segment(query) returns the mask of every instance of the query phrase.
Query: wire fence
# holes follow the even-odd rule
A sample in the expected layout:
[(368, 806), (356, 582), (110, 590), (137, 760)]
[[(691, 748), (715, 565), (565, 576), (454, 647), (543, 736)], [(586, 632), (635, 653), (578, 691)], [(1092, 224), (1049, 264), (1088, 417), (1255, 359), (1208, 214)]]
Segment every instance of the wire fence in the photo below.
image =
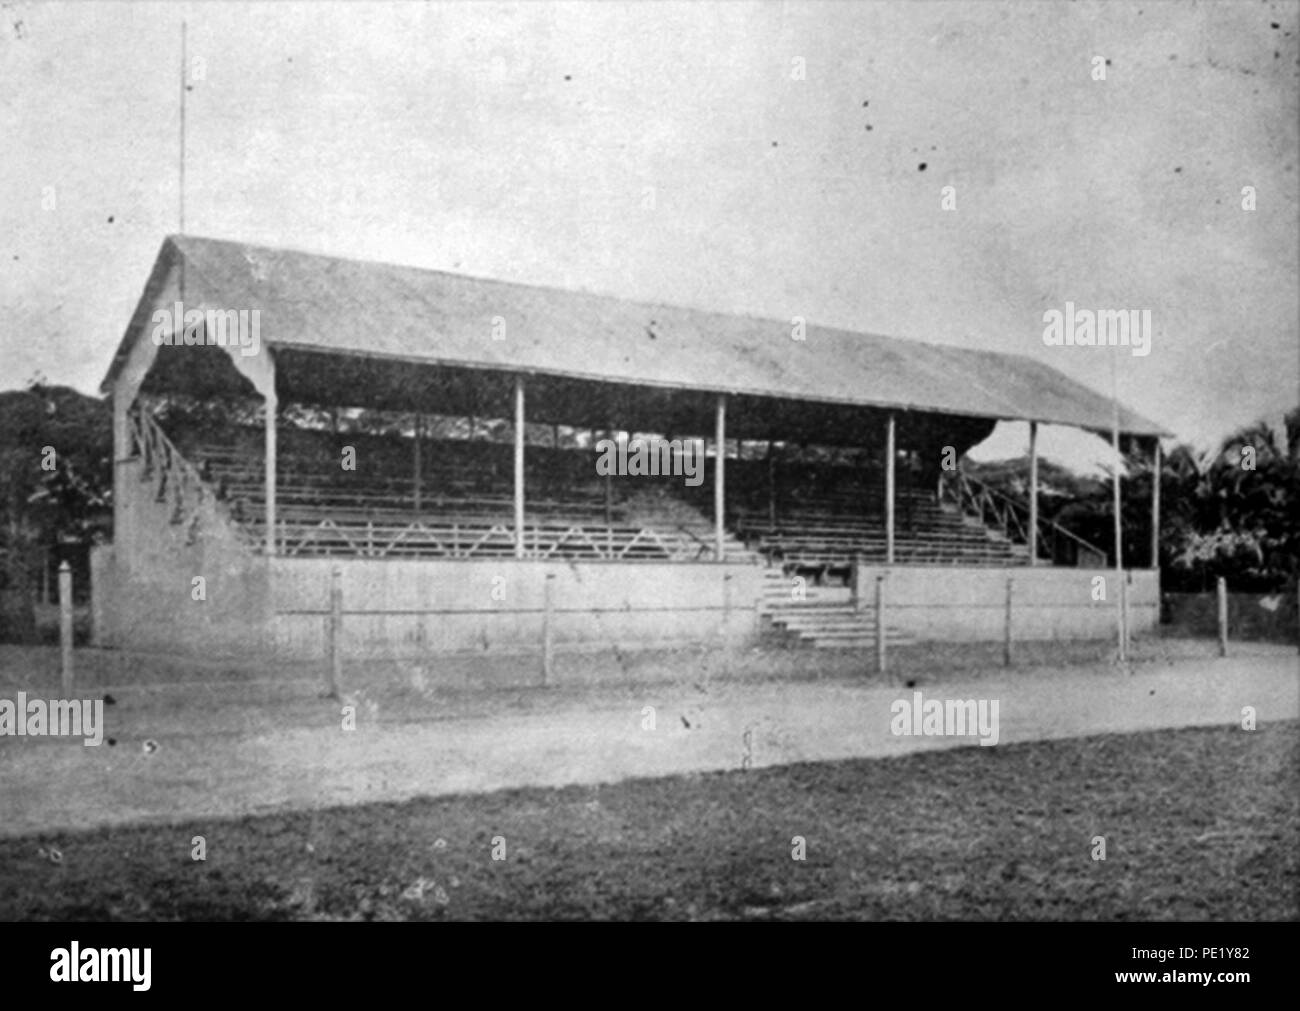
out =
[[(1300, 605), (1295, 591), (1266, 594), (1233, 592), (1229, 589), (1226, 593), (1226, 635), (1229, 640), (1288, 644), (1300, 643)], [(1163, 593), (1161, 599), (1161, 629), (1166, 636), (1211, 637), (1219, 634), (1220, 606), (1217, 592), (1203, 593)]]

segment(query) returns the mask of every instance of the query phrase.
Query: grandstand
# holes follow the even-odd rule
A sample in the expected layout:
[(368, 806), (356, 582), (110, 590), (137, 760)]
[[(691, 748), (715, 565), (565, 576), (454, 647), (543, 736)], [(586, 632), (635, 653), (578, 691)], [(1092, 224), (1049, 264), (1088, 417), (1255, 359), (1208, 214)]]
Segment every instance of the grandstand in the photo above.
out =
[[(890, 638), (982, 638), (989, 630), (986, 598), (1008, 573), (1046, 603), (1037, 635), (1108, 635), (1111, 620), (1080, 591), (1106, 552), (1038, 519), (1035, 501), (1008, 501), (939, 462), (946, 447), (959, 457), (1004, 418), (1106, 429), (1111, 403), (1033, 360), (810, 327), (800, 342), (780, 323), (180, 236), (167, 239), (105, 382), (115, 416), (115, 540), (94, 556), (96, 636), (106, 645), (147, 645), (178, 650), (320, 655), (330, 576), (337, 567), (348, 600), (347, 649), (359, 655), (420, 655), (455, 650), (532, 648), (543, 622), (562, 647), (781, 642), (842, 649), (875, 641), (874, 616), (858, 592), (878, 575), (891, 580)], [(596, 466), (598, 440), (656, 437), (704, 440), (708, 481), (693, 486), (677, 476), (601, 476)], [(262, 315), (260, 348), (154, 342), (152, 320), (178, 302), (205, 313), (256, 308)], [(227, 420), (169, 427), (167, 406), (183, 400), (231, 406)], [(1154, 624), (1159, 574), (1143, 568), (1130, 573), (1138, 624)], [(1159, 428), (1124, 409), (1121, 431), (1158, 447)], [(190, 593), (197, 576), (205, 580), (204, 600)]]

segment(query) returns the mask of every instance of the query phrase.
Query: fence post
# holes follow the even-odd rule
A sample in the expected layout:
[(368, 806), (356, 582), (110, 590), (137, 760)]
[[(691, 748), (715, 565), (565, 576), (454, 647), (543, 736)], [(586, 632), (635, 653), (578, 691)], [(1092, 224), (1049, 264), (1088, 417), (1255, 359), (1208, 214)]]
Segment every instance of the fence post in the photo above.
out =
[(862, 603), (861, 598), (861, 556), (856, 554), (852, 558), (850, 573), (850, 595), (851, 607), (854, 612), (861, 610)]
[(732, 600), (732, 584), (733, 574), (728, 572), (724, 574), (722, 587), (723, 599), (722, 634), (722, 671), (724, 676), (730, 676), (731, 670), (731, 645), (730, 641)]
[(1008, 667), (1012, 666), (1012, 633), (1013, 611), (1013, 577), (1008, 577), (1006, 581), (1005, 604), (1004, 651), (1004, 666)]
[(553, 611), (553, 587), (555, 577), (553, 573), (549, 573), (545, 576), (544, 585), (544, 602), (542, 628), (542, 686), (547, 686), (553, 675), (553, 629), (552, 625)]
[(328, 643), (329, 661), (327, 677), (327, 697), (338, 699), (341, 676), (341, 644), (342, 622), (342, 567), (336, 564), (332, 567), (329, 594), (330, 611), (328, 625)]
[(61, 664), (61, 676), (62, 698), (72, 699), (74, 682), (73, 653), (73, 619), (72, 576), (69, 563), (65, 560), (59, 565), (58, 586), (60, 618)]
[(1221, 656), (1227, 656), (1228, 632), (1228, 602), (1226, 582), (1225, 577), (1218, 577), (1217, 582), (1217, 599), (1219, 650)]
[(886, 671), (885, 609), (885, 591), (884, 587), (885, 577), (883, 573), (876, 576), (875, 614), (876, 636), (876, 674), (883, 675)]
[(1122, 598), (1122, 611), (1124, 643), (1126, 654), (1132, 650), (1131, 613), (1130, 599), (1132, 580), (1132, 570), (1127, 570), (1124, 578), (1121, 582)]

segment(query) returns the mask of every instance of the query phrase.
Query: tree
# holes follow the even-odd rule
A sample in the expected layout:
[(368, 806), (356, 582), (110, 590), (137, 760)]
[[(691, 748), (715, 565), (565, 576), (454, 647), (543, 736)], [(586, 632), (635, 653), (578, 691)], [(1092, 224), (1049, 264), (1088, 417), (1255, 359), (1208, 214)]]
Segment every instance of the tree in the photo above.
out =
[(1162, 539), (1162, 555), (1168, 558), (1175, 583), (1185, 583), (1190, 588), (1206, 588), (1222, 575), (1234, 588), (1261, 592), (1272, 591), (1294, 584), (1300, 565), (1300, 454), (1300, 408), (1287, 414), (1285, 434), (1273, 431), (1264, 421), (1252, 424), (1228, 436), (1214, 453), (1200, 459), (1184, 453), (1173, 476), (1178, 502), (1177, 521)]
[[(1300, 406), (1287, 414), (1284, 434), (1260, 421), (1229, 434), (1214, 451), (1202, 453), (1183, 443), (1164, 454), (1161, 471), (1161, 519), (1159, 552), (1165, 590), (1208, 591), (1221, 575), (1236, 589), (1270, 593), (1295, 584), (1300, 567)], [(1100, 480), (1081, 477), (1047, 461), (1040, 461), (1040, 515), (1092, 543), (1110, 549), (1115, 534), (1111, 477)], [(1122, 440), (1126, 474), (1122, 491), (1122, 532), (1125, 563), (1148, 564), (1150, 548), (1151, 500), (1155, 478), (1149, 446)], [(963, 461), (963, 468), (1005, 495), (1023, 502), (1027, 496), (1027, 459), (980, 464)]]
[(111, 412), (107, 401), (87, 397), (67, 387), (49, 386), (36, 379), (25, 390), (0, 393), (0, 491), (3, 522), (0, 526), (0, 553), (4, 558), (0, 577), (0, 639), (31, 643), (37, 640), (34, 602), (37, 574), (48, 549), (80, 549), (84, 572), (84, 550), (105, 531), (111, 500), (112, 449)]

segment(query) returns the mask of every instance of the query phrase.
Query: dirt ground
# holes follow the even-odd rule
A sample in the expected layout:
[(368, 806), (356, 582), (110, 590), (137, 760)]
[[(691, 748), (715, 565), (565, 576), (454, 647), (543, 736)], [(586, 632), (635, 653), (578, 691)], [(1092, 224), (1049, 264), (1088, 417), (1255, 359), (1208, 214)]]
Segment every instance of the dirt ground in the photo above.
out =
[(1297, 919), (1300, 853), (1300, 721), (1265, 723), (1249, 734), (1230, 726), (1176, 729), (720, 772), (349, 805), (227, 819), (119, 826), (0, 839), (0, 920), (73, 921), (858, 920), (1041, 920), (1226, 922)]
[[(1295, 648), (1238, 644), (1228, 658), (1212, 656), (1204, 643), (1166, 643), (1149, 649), (1126, 669), (1102, 662), (1067, 666), (1040, 664), (1009, 670), (991, 664), (933, 663), (934, 674), (904, 666), (894, 679), (839, 675), (753, 682), (716, 676), (683, 662), (685, 679), (478, 693), (428, 687), (417, 668), (398, 666), (353, 682), (343, 702), (322, 699), (312, 673), (79, 651), (81, 697), (113, 699), (105, 708), (105, 742), (96, 748), (68, 739), (0, 737), (0, 835), (12, 836), (137, 822), (160, 824), (536, 786), (608, 783), (629, 779), (902, 754), (974, 744), (971, 738), (895, 736), (890, 730), (891, 704), (917, 690), (944, 698), (999, 700), (1001, 744), (1188, 726), (1240, 726), (1243, 706), (1253, 707), (1261, 724), (1300, 716), (1300, 682)], [(20, 690), (47, 697), (57, 692), (57, 650), (0, 648), (0, 698)], [(345, 704), (356, 709), (355, 729), (343, 729)]]

